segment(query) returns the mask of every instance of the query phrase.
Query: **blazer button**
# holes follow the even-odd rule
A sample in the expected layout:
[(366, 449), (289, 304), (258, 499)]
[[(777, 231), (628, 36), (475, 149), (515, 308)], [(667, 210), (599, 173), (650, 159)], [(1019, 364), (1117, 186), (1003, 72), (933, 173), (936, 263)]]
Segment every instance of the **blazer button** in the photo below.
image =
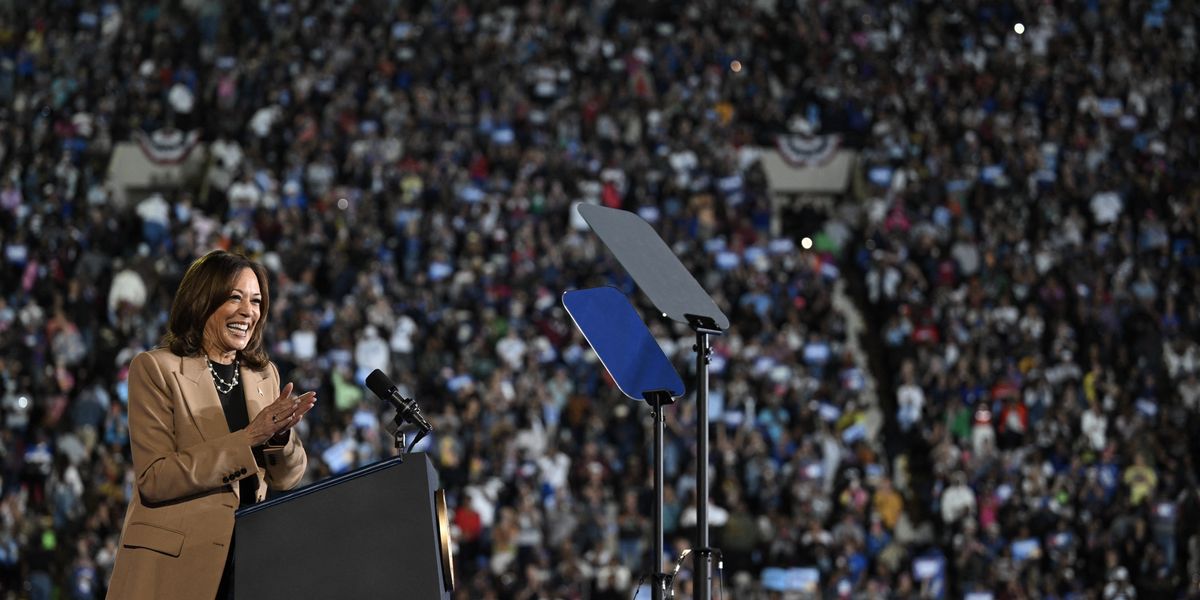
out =
[(247, 473), (247, 469), (245, 468), (241, 468), (239, 473), (243, 475)]
[(222, 478), (223, 483), (227, 483), (229, 482), (229, 478), (226, 476)]

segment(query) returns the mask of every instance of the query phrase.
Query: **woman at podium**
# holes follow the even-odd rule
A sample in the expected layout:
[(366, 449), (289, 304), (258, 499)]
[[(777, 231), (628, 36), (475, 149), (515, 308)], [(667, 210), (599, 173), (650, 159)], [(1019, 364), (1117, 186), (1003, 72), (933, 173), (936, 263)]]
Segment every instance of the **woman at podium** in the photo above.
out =
[(281, 388), (278, 371), (264, 351), (263, 332), (270, 311), (266, 268), (240, 254), (214, 250), (192, 263), (185, 274), (171, 307), (166, 333), (159, 348), (135, 356), (129, 368), (129, 429), (136, 483), (125, 519), (108, 597), (116, 599), (163, 598), (207, 600), (229, 597), (231, 588), (234, 510), (265, 499), (267, 488), (286, 490), (298, 485), (304, 473), (308, 458), (293, 428), (315, 404), (315, 392), (294, 395), (291, 382)]

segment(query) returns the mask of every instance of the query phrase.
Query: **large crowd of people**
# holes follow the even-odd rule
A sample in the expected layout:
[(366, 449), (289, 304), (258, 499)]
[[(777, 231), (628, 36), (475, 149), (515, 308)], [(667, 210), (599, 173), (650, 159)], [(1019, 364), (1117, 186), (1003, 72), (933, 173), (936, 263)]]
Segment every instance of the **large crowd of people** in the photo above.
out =
[[(1200, 185), (1188, 163), (1196, 158), (1195, 12), (1161, 2), (1055, 7), (1047, 4), (1023, 15), (998, 10), (966, 16), (982, 29), (962, 31), (962, 61), (919, 74), (938, 48), (916, 49), (911, 73), (900, 73), (893, 89), (905, 89), (872, 124), (883, 143), (871, 149), (870, 169), (893, 170), (889, 186), (875, 188), (858, 255), (896, 404), (889, 455), (906, 459), (911, 498), (935, 525), (933, 535), (959, 590), (994, 590), (1012, 597), (1061, 597), (1066, 593), (1100, 593), (1104, 598), (1169, 597), (1195, 592), (1200, 575), (1200, 486), (1194, 461), (1200, 441), (1189, 433), (1200, 421), (1197, 377), (1200, 331), (1200, 238)], [(1003, 30), (1023, 16), (1024, 37)]]
[[(1200, 567), (1199, 493), (1190, 430), (1200, 421), (1198, 243), (1196, 9), (1187, 3), (871, 2), (522, 3), (373, 1), (224, 3), (180, 0), (156, 5), (111, 1), (0, 6), (0, 561), (0, 597), (95, 598), (103, 595), (133, 483), (126, 420), (128, 361), (160, 342), (171, 298), (190, 260), (217, 246), (257, 257), (272, 272), (270, 354), (286, 380), (322, 399), (300, 428), (310, 458), (309, 483), (391, 456), (388, 414), (362, 383), (378, 367), (418, 400), (437, 431), (423, 443), (450, 494), (461, 598), (630, 598), (658, 561), (673, 566), (695, 540), (696, 405), (689, 397), (667, 410), (665, 548), (651, 549), (649, 409), (620, 396), (560, 305), (562, 290), (613, 284), (632, 298), (686, 382), (694, 361), (689, 330), (653, 316), (653, 310), (571, 207), (585, 201), (635, 211), (651, 222), (734, 324), (713, 343), (710, 519), (728, 597), (1176, 597), (1196, 588)], [(741, 152), (795, 129), (838, 134), (862, 157), (855, 184), (832, 219), (852, 234), (844, 247), (822, 238), (812, 250), (771, 233), (772, 203), (762, 171)], [(211, 157), (196, 180), (137, 196), (114, 190), (107, 173), (114, 144), (160, 131), (198, 132)], [(833, 289), (856, 290), (869, 327), (854, 341)], [(689, 594), (690, 557), (673, 585)]]

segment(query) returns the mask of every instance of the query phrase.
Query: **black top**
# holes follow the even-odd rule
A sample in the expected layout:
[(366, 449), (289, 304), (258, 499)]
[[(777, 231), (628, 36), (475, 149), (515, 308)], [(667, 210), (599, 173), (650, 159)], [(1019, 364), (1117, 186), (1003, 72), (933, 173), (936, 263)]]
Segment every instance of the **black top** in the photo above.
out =
[[(220, 386), (216, 388), (230, 432), (246, 428), (249, 423), (248, 411), (242, 384), (239, 376), (238, 383), (227, 393), (222, 393)], [(240, 490), (240, 507), (246, 507), (255, 503), (258, 481), (256, 476), (248, 476), (239, 480)], [(237, 362), (226, 365), (209, 361), (218, 376), (228, 383), (234, 379)], [(255, 450), (256, 460), (259, 451)]]

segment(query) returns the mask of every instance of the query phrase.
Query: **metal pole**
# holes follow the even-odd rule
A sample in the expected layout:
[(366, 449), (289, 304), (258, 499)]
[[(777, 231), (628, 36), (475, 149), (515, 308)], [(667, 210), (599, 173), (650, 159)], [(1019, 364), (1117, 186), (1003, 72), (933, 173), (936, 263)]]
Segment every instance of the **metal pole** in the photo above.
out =
[(708, 443), (709, 433), (708, 410), (708, 367), (710, 359), (709, 332), (697, 327), (696, 331), (697, 379), (697, 399), (698, 411), (697, 444), (697, 495), (696, 502), (697, 510), (696, 587), (694, 598), (698, 600), (709, 600), (711, 596), (711, 550), (709, 546), (708, 511), (709, 484), (708, 479)]
[(662, 550), (664, 542), (664, 526), (663, 522), (664, 502), (664, 430), (665, 422), (664, 407), (661, 396), (657, 393), (652, 395), (651, 404), (653, 410), (654, 424), (653, 438), (655, 467), (654, 480), (655, 507), (654, 516), (654, 535), (650, 549), (650, 555), (653, 567), (653, 577), (652, 600), (663, 600), (665, 596), (666, 575), (663, 571)]

